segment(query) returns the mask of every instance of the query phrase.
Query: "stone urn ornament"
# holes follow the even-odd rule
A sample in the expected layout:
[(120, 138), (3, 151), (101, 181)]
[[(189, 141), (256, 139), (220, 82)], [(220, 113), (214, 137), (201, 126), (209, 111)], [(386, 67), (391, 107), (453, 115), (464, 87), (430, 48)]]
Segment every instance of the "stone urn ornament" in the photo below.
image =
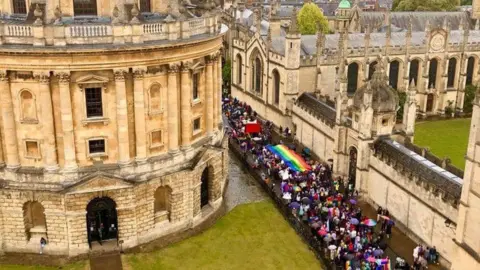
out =
[(139, 20), (138, 18), (138, 14), (139, 16), (140, 12), (136, 3), (133, 6), (132, 10), (131, 11), (132, 18), (131, 23), (137, 24), (141, 22)]
[(120, 11), (117, 6), (116, 4), (112, 12), (113, 20), (112, 22), (115, 24), (118, 24), (120, 21), (119, 17), (120, 13)]
[(37, 18), (35, 22), (33, 23), (36, 24), (43, 24), (43, 20), (40, 18), (43, 16), (43, 12), (39, 6), (39, 4), (36, 4), (36, 6), (34, 12), (34, 16)]
[(55, 10), (54, 11), (54, 15), (56, 19), (55, 18), (54, 24), (61, 24), (62, 18), (62, 12), (59, 6), (56, 6)]

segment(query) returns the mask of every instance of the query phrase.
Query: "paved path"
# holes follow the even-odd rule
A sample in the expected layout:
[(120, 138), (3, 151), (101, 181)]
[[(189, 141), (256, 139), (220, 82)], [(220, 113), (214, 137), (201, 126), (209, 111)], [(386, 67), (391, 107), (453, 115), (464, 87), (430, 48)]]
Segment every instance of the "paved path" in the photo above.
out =
[(123, 270), (122, 265), (121, 258), (119, 253), (115, 253), (113, 254), (108, 254), (99, 256), (91, 257), (90, 260), (90, 269), (93, 270)]

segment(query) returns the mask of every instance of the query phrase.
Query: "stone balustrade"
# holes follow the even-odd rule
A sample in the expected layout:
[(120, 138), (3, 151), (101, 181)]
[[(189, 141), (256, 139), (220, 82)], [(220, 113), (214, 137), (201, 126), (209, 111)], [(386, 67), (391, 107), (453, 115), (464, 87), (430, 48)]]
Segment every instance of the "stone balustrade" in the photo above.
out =
[(31, 24), (7, 18), (0, 18), (0, 45), (31, 45), (40, 47), (47, 46), (57, 46), (62, 47), (70, 45), (118, 44), (141, 44), (145, 42), (152, 42), (166, 40), (185, 40), (195, 36), (204, 35), (214, 35), (218, 33), (220, 29), (219, 14), (212, 14), (207, 16), (183, 20), (177, 20), (145, 21), (136, 23), (120, 24), (113, 23), (109, 21), (105, 22), (98, 21), (98, 22), (75, 20), (66, 21), (62, 23), (44, 24)]

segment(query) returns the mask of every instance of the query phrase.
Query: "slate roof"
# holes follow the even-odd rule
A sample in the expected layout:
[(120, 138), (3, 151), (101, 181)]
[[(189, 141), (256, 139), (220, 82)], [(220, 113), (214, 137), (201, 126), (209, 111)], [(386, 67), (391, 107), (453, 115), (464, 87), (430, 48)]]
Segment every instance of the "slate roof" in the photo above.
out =
[[(424, 31), (427, 20), (430, 22), (431, 27), (441, 27), (445, 17), (451, 23), (451, 30), (458, 30), (463, 17), (464, 22), (470, 21), (468, 13), (459, 11), (461, 12), (392, 12), (390, 13), (392, 24), (396, 27), (404, 29), (408, 29), (409, 19), (412, 14), (413, 21), (412, 24), (412, 31)], [(386, 13), (382, 12), (360, 12), (360, 25), (365, 26), (370, 25), (376, 28), (379, 28), (385, 25), (385, 17)]]
[[(297, 7), (298, 10), (303, 4), (303, 2), (282, 2), (280, 7), (277, 11), (277, 15), (275, 16), (282, 17), (291, 17), (292, 12), (294, 7)], [(323, 10), (323, 14), (326, 16), (335, 16), (335, 11), (337, 10), (339, 3), (337, 2), (323, 2), (319, 3), (315, 3)], [(264, 6), (264, 7), (269, 9), (270, 5), (269, 4)]]

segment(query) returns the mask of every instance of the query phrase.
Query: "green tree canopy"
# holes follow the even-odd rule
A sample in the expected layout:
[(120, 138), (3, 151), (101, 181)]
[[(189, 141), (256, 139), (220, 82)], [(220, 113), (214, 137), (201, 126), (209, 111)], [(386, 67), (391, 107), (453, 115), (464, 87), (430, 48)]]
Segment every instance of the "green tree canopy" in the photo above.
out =
[(455, 11), (457, 6), (461, 2), (453, 0), (394, 0), (392, 7), (393, 11)]
[(328, 21), (327, 20), (318, 6), (314, 3), (305, 3), (298, 13), (297, 18), (298, 22), (299, 30), (302, 35), (308, 35), (315, 34), (317, 27), (317, 23), (319, 23), (323, 33), (329, 33)]

